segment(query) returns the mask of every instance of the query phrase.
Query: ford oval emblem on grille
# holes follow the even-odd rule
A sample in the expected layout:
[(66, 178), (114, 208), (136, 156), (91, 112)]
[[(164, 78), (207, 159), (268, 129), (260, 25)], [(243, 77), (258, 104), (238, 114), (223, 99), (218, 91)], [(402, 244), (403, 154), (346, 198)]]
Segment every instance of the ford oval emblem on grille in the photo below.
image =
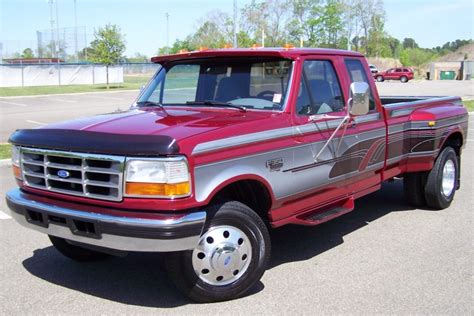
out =
[(65, 170), (60, 170), (58, 171), (57, 172), (57, 176), (61, 178), (68, 178), (70, 176), (70, 172), (69, 172)]

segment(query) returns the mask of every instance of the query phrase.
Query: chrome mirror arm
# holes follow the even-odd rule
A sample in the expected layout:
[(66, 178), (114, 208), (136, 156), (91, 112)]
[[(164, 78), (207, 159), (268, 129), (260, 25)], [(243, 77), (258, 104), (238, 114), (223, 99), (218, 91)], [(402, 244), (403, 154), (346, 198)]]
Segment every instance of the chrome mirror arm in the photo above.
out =
[[(341, 136), (335, 152), (335, 157), (339, 151), (342, 141), (347, 129), (347, 123), (350, 122), (351, 118), (350, 111), (350, 106), (352, 102), (352, 98), (349, 98), (346, 108), (346, 113), (342, 120), (333, 132), (322, 148), (320, 150), (316, 156), (315, 154), (314, 161), (317, 162), (320, 156), (329, 145), (329, 144), (343, 126), (345, 127)], [(316, 119), (313, 117), (324, 118), (341, 118), (338, 116), (334, 116), (328, 115), (322, 114), (324, 115), (316, 115), (312, 117), (308, 118), (312, 121)]]

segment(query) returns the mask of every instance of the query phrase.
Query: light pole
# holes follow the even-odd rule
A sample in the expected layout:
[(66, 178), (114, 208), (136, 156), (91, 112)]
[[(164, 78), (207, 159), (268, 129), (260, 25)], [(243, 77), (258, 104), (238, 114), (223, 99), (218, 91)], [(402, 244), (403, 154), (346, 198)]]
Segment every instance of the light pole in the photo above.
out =
[(234, 0), (233, 11), (233, 47), (236, 48), (237, 48), (238, 45), (237, 40), (238, 27), (237, 16), (237, 0)]
[(53, 9), (53, 0), (49, 0), (48, 3), (50, 6), (50, 16), (51, 34), (51, 44), (50, 42), (51, 48), (50, 46), (51, 52), (51, 58), (54, 57), (54, 54), (56, 50), (55, 45), (54, 32), (54, 28)]
[(57, 40), (57, 50), (56, 48), (58, 61), (59, 63), (59, 55), (61, 44), (60, 45), (59, 30), (59, 22), (58, 15), (59, 17), (58, 10), (58, 4), (59, 0), (57, 0), (55, 1), (56, 5), (56, 22)]
[(169, 53), (170, 48), (169, 45), (169, 16), (170, 16), (168, 12), (165, 13), (166, 19), (166, 49), (168, 55)]
[(74, 36), (75, 44), (75, 48), (76, 64), (79, 60), (78, 51), (78, 36), (77, 31), (78, 33), (77, 27), (78, 29), (77, 22), (77, 11), (76, 0), (74, 0), (74, 17), (75, 29)]

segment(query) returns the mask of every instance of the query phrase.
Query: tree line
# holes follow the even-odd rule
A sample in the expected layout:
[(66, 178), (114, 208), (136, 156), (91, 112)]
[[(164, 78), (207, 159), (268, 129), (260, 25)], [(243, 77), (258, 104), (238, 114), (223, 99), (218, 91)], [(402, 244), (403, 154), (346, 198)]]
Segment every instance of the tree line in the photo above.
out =
[[(232, 47), (235, 32), (238, 47), (266, 46), (279, 47), (289, 44), (296, 46), (347, 49), (358, 51), (369, 57), (383, 57), (399, 59), (403, 65), (419, 67), (466, 44), (472, 43), (472, 39), (466, 40), (457, 40), (432, 48), (421, 48), (413, 38), (406, 38), (401, 41), (391, 36), (385, 29), (386, 14), (382, 0), (252, 0), (252, 2), (242, 7), (239, 11), (238, 24), (234, 26), (234, 19), (230, 13), (219, 10), (212, 11), (199, 21), (195, 31), (184, 38), (175, 40), (171, 47), (162, 47), (158, 49), (157, 55), (177, 53), (181, 50), (193, 51), (201, 47), (212, 48)], [(123, 55), (126, 45), (124, 36), (117, 25), (108, 24), (95, 31), (94, 38), (90, 45), (79, 52), (80, 61), (98, 62), (108, 64), (123, 62), (144, 62), (148, 57), (137, 52), (132, 58)], [(34, 57), (33, 51), (27, 47), (19, 57), (28, 58)]]
[[(239, 12), (239, 22), (236, 26), (238, 47), (266, 46), (277, 47), (289, 44), (296, 46), (347, 49), (358, 51), (369, 57), (383, 57), (399, 59), (406, 66), (419, 66), (457, 49), (461, 46), (472, 42), (472, 40), (458, 40), (433, 48), (420, 48), (413, 38), (406, 38), (401, 41), (391, 36), (385, 29), (386, 15), (383, 0), (254, 0), (249, 4), (243, 6)], [(195, 31), (182, 40), (177, 40), (169, 47), (162, 47), (158, 50), (157, 54), (176, 53), (182, 50), (192, 51), (201, 47), (214, 48), (220, 48), (232, 45), (234, 33), (234, 22), (232, 14), (219, 10), (213, 10), (200, 20)]]

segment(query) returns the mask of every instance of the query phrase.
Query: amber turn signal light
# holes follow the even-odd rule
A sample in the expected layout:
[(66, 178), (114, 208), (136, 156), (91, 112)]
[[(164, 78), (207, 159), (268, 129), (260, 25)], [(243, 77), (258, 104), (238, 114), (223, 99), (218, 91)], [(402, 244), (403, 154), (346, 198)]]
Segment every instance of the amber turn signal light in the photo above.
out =
[(127, 182), (126, 185), (125, 191), (127, 195), (138, 196), (161, 196), (165, 197), (182, 196), (188, 195), (190, 192), (190, 187), (189, 182), (185, 182), (172, 184), (162, 183), (145, 183), (131, 182)]
[(14, 176), (16, 179), (20, 179), (21, 181), (21, 171), (19, 167), (15, 165), (12, 165), (12, 168)]

